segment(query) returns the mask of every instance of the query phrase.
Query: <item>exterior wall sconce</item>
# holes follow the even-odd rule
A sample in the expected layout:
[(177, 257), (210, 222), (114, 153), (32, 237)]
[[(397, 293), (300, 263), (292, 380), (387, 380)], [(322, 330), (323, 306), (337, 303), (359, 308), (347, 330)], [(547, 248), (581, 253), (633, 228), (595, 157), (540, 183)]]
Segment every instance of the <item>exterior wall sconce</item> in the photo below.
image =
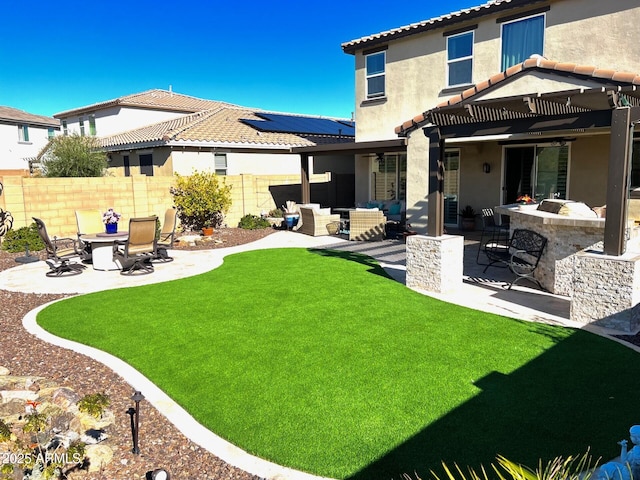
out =
[(489, 163), (485, 162), (484, 164), (483, 162), (482, 169), (485, 174), (486, 174), (490, 173), (491, 167)]
[[(125, 412), (131, 416), (131, 428), (132, 432), (133, 446), (132, 453), (137, 454), (141, 453), (138, 445), (139, 421), (140, 401), (144, 400), (144, 395), (139, 391), (135, 391), (134, 395), (130, 398), (135, 402), (135, 408), (131, 407)], [(160, 479), (163, 477), (157, 477)]]

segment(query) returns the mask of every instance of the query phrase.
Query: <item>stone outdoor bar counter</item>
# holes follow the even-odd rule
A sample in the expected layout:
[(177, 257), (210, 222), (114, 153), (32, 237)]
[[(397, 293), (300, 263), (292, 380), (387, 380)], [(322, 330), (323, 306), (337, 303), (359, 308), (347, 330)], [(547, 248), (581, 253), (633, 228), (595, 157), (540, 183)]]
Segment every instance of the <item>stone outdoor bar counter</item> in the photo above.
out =
[(573, 288), (574, 265), (576, 260), (575, 255), (579, 252), (586, 249), (602, 249), (601, 243), (604, 237), (604, 231), (605, 219), (597, 217), (594, 211), (592, 218), (581, 216), (564, 215), (538, 210), (538, 204), (528, 205), (517, 205), (513, 204), (495, 207), (496, 213), (510, 216), (510, 230), (521, 228), (533, 230), (546, 237), (548, 242), (535, 274), (536, 277), (547, 290), (556, 294), (570, 296)]

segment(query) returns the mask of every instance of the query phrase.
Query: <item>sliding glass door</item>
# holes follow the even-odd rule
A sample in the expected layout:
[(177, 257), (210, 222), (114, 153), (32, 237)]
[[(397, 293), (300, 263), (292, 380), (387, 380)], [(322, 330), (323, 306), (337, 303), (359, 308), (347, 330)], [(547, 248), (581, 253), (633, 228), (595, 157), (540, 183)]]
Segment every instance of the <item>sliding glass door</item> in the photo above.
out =
[(505, 148), (505, 163), (503, 187), (503, 204), (515, 203), (519, 196), (528, 195), (538, 202), (544, 199), (554, 198), (567, 199), (569, 148), (568, 145), (531, 146), (509, 147)]

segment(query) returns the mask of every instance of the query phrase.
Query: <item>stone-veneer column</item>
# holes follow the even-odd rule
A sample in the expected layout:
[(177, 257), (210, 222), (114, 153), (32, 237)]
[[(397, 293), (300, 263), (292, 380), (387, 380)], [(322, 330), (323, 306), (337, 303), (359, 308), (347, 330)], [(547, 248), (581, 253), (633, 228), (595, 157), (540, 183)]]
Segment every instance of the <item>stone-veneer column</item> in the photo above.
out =
[(406, 251), (406, 284), (409, 288), (439, 293), (447, 293), (454, 292), (462, 286), (463, 268), (464, 236), (445, 235), (438, 237), (431, 237), (419, 235), (407, 236)]
[(571, 301), (570, 320), (585, 324), (591, 323), (608, 328), (612, 328), (629, 332), (635, 332), (640, 325), (640, 309), (638, 304), (640, 300), (640, 255), (636, 253), (626, 254), (618, 257), (605, 255), (601, 252), (585, 251), (574, 255), (573, 295)]

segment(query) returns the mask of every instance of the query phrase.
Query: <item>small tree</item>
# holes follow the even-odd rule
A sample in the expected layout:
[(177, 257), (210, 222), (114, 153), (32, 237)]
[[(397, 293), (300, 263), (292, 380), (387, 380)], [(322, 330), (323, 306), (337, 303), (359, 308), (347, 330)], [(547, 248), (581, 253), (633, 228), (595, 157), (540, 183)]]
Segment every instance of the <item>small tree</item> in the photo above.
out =
[(67, 136), (57, 136), (51, 139), (49, 143), (39, 154), (43, 168), (43, 172), (46, 177), (100, 177), (105, 175), (108, 164), (106, 152), (101, 149), (98, 139), (94, 137), (88, 137), (75, 134)]
[(226, 185), (224, 177), (221, 182), (215, 173), (195, 171), (192, 175), (186, 177), (175, 173), (176, 185), (170, 189), (180, 222), (186, 228), (197, 230), (207, 227), (217, 228), (223, 223), (224, 217), (231, 207), (231, 186)]

